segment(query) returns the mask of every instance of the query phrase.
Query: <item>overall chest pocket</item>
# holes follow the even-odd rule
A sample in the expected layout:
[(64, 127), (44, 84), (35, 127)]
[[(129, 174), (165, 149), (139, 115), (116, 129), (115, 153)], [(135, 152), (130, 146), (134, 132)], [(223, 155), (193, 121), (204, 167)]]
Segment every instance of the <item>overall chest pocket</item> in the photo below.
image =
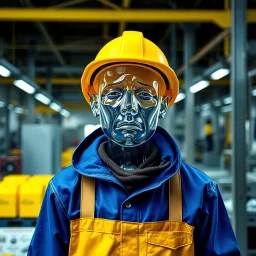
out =
[(194, 251), (193, 236), (191, 233), (183, 231), (171, 231), (169, 232), (147, 232), (147, 256), (192, 256), (194, 255)]

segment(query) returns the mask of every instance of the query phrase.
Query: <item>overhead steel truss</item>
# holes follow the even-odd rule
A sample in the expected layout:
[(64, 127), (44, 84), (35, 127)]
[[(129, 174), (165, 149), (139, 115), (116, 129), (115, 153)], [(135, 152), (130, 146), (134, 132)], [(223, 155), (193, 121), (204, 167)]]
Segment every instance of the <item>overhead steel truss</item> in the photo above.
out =
[[(145, 23), (164, 22), (176, 23), (179, 22), (183, 23), (188, 22), (208, 23), (212, 22), (223, 28), (227, 28), (231, 26), (231, 14), (230, 10), (148, 10), (132, 9), (124, 10), (113, 10), (91, 9), (57, 9), (35, 8), (0, 8), (0, 21), (18, 21), (25, 22), (23, 21), (57, 22), (132, 22), (130, 23), (139, 22)], [(247, 22), (249, 23), (256, 22), (256, 9), (247, 9)]]
[[(81, 83), (81, 78), (74, 78), (58, 77), (54, 77), (50, 79), (52, 85), (59, 85), (63, 86), (68, 85), (80, 85)], [(226, 79), (221, 79), (223, 80), (209, 80), (209, 81), (211, 85), (222, 86), (230, 85), (230, 81)], [(0, 86), (3, 85), (12, 85), (15, 79), (13, 78), (0, 78)], [(46, 84), (47, 80), (46, 78), (42, 77), (38, 77), (34, 79), (36, 83), (42, 85)], [(180, 85), (183, 86), (184, 82), (184, 80), (183, 79), (179, 79)]]

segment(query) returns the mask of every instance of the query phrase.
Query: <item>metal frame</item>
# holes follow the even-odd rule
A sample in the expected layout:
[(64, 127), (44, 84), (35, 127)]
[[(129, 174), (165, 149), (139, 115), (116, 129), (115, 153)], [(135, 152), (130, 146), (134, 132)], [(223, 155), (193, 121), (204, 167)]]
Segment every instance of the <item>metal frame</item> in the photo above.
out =
[(185, 146), (186, 162), (193, 165), (195, 160), (195, 110), (194, 112), (195, 106), (195, 95), (189, 91), (192, 84), (193, 73), (193, 66), (189, 64), (189, 61), (193, 55), (195, 47), (195, 28), (194, 24), (188, 24), (184, 26), (184, 61), (185, 69), (184, 73), (185, 81), (186, 99), (185, 104)]
[[(30, 48), (28, 52), (28, 60), (27, 64), (28, 68), (28, 75), (33, 82), (34, 79), (36, 74), (35, 69), (36, 54), (36, 49), (32, 47)], [(27, 102), (28, 114), (26, 117), (26, 121), (29, 123), (34, 123), (36, 119), (35, 112), (34, 114), (34, 109), (36, 104), (35, 100), (34, 95), (27, 94), (26, 96), (27, 98)], [(32, 43), (31, 44), (32, 46)]]
[[(138, 9), (120, 10), (82, 9), (56, 9), (34, 8), (7, 8), (0, 8), (0, 21), (29, 21), (52, 22), (122, 22), (146, 22), (150, 23), (157, 22), (179, 22), (177, 23), (194, 22), (203, 23), (208, 22), (212, 22), (223, 28), (228, 28), (231, 24), (231, 16), (229, 10), (142, 10)], [(249, 9), (247, 12), (247, 22), (256, 22), (256, 9)]]
[(247, 102), (247, 49), (246, 51), (247, 39), (246, 8), (247, 1), (241, 0), (232, 0), (232, 17), (231, 40), (231, 54), (232, 58), (231, 65), (231, 93), (233, 101), (232, 104), (232, 180), (233, 178), (232, 189), (234, 209), (233, 220), (233, 225), (241, 250), (241, 255), (247, 255), (247, 221), (246, 204), (247, 194), (246, 177), (247, 167), (246, 162), (247, 154), (245, 138), (245, 126), (247, 107), (246, 108)]
[[(56, 77), (52, 77), (51, 80), (52, 85), (64, 85), (62, 86), (69, 85), (81, 85), (81, 78), (74, 78)], [(216, 86), (226, 86), (230, 85), (230, 80), (227, 79), (215, 80), (208, 79), (211, 85)], [(13, 78), (0, 78), (0, 86), (4, 84), (8, 84), (6, 85), (12, 84), (15, 79)], [(38, 84), (43, 84), (43, 85), (47, 83), (47, 79), (44, 77), (36, 77), (34, 81)], [(181, 88), (184, 84), (184, 80), (183, 79), (179, 79), (179, 81)], [(75, 71), (74, 73), (79, 73), (81, 76), (82, 72), (79, 72), (81, 73)], [(256, 80), (252, 80), (255, 82), (256, 82)], [(39, 70), (42, 70), (40, 67)], [(57, 72), (55, 73), (59, 73), (61, 72)]]
[[(231, 29), (227, 28), (220, 33), (213, 39), (210, 41), (197, 52), (194, 56), (190, 58), (189, 63), (191, 65), (195, 64), (197, 62), (214, 48), (220, 44), (229, 34)], [(185, 66), (183, 65), (176, 71), (177, 76), (180, 76), (184, 71), (185, 70)]]

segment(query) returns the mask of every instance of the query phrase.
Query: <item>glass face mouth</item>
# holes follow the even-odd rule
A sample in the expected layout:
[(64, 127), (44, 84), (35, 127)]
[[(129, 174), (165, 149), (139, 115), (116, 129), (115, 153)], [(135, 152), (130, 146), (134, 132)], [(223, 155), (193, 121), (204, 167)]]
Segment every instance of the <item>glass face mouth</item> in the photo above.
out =
[(114, 65), (101, 70), (95, 79), (99, 84), (99, 113), (102, 129), (109, 139), (122, 146), (130, 147), (139, 145), (147, 141), (154, 133), (157, 126), (161, 100), (159, 96), (159, 89), (163, 80), (160, 74), (150, 68), (140, 65), (135, 65), (123, 64), (122, 66), (118, 65)]

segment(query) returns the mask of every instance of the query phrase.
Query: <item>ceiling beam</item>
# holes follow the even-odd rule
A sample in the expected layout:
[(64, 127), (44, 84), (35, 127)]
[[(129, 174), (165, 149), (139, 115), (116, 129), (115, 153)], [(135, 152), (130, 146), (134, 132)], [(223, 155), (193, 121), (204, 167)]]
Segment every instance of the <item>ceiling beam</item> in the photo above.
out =
[[(61, 78), (55, 77), (57, 78), (52, 78), (51, 81), (52, 85), (61, 85), (65, 86), (74, 85), (80, 85), (81, 83), (81, 78)], [(230, 80), (228, 79), (223, 79), (221, 80), (209, 80), (209, 81), (211, 85), (222, 86), (228, 85), (230, 84)], [(0, 85), (7, 84), (13, 84), (14, 78), (0, 78)], [(43, 77), (38, 77), (34, 79), (36, 83), (41, 85), (45, 85), (47, 81), (47, 79)], [(183, 86), (184, 82), (183, 78), (179, 80), (181, 86)]]
[[(188, 22), (195, 22), (204, 23), (212, 22), (223, 28), (228, 28), (231, 24), (231, 15), (229, 10), (178, 10), (174, 9), (168, 10), (164, 9), (154, 10), (145, 9), (113, 10), (91, 9), (57, 9), (35, 8), (0, 8), (0, 21), (20, 21), (22, 22), (27, 21), (50, 22), (130, 22), (134, 23), (141, 22), (151, 23), (156, 22), (169, 22), (173, 23)], [(248, 9), (247, 14), (247, 19), (248, 23), (252, 23), (256, 22), (256, 9)]]
[[(52, 78), (50, 80), (53, 86), (54, 85), (80, 85), (81, 83), (81, 78)], [(0, 84), (13, 84), (13, 81), (16, 79), (14, 78), (0, 78)], [(47, 81), (47, 79), (42, 77), (35, 78), (34, 82), (41, 85), (45, 85)]]
[[(122, 10), (113, 10), (91, 9), (57, 9), (35, 8), (0, 8), (0, 20), (5, 21), (23, 21), (58, 22), (133, 22), (145, 22), (149, 23), (158, 22), (198, 22), (203, 23), (208, 22), (212, 22), (223, 28), (230, 27), (231, 21), (230, 10), (165, 10), (134, 9)], [(248, 22), (256, 22), (256, 9), (248, 9)]]

